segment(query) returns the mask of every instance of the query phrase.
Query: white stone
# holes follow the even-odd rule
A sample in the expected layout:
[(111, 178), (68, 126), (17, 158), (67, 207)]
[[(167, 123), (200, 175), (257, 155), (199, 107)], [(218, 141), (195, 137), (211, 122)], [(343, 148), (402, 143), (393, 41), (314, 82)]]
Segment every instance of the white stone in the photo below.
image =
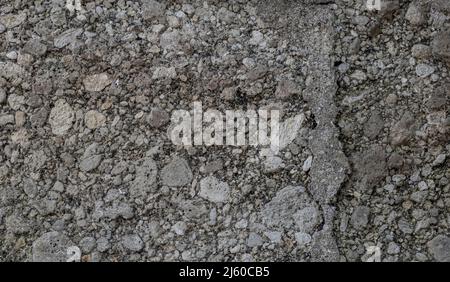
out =
[(302, 170), (305, 172), (309, 171), (312, 165), (313, 157), (311, 156), (309, 156), (305, 161), (302, 167)]
[(49, 118), (49, 123), (52, 129), (53, 134), (58, 135), (64, 135), (72, 126), (74, 119), (75, 114), (71, 106), (64, 100), (60, 98), (55, 104), (54, 108), (51, 110)]
[(103, 90), (109, 85), (113, 82), (112, 81), (107, 73), (99, 73), (101, 74), (96, 74), (88, 76), (83, 80), (83, 83), (86, 91), (95, 92), (99, 92)]
[(429, 76), (434, 73), (435, 69), (433, 66), (430, 66), (426, 64), (418, 64), (416, 67), (416, 73), (419, 77), (424, 78), (428, 77)]

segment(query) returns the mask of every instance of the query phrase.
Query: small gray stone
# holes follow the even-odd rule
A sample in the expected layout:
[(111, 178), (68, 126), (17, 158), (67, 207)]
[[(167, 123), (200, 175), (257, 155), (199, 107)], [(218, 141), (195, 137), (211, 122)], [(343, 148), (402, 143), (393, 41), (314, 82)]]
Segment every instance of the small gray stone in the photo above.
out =
[(104, 252), (108, 250), (111, 246), (110, 242), (109, 241), (106, 237), (99, 237), (101, 238), (97, 239), (97, 250), (100, 252)]
[(281, 150), (293, 142), (293, 141), (297, 136), (299, 131), (302, 127), (303, 123), (305, 119), (305, 115), (303, 114), (299, 114), (297, 115), (289, 118), (280, 124), (279, 131), (279, 148), (277, 149)]
[(313, 159), (312, 155), (311, 157), (310, 155), (304, 162), (302, 168), (302, 169), (304, 172), (308, 172), (310, 169), (312, 165)]
[(7, 114), (4, 114), (0, 115), (0, 126), (6, 126), (8, 124), (14, 124), (14, 115)]
[(423, 203), (427, 197), (428, 195), (428, 191), (417, 191), (413, 193), (412, 192), (410, 199), (411, 197), (411, 200), (417, 203)]
[(27, 178), (23, 180), (23, 189), (25, 193), (28, 197), (33, 198), (37, 195), (38, 189), (36, 184), (33, 179), (29, 178)]
[(413, 115), (409, 112), (405, 112), (402, 117), (401, 120), (396, 123), (392, 128), (390, 133), (391, 143), (394, 146), (404, 145), (408, 143), (413, 135), (415, 128), (415, 119)]
[(155, 161), (152, 158), (148, 157), (143, 160), (141, 165), (137, 167), (136, 171), (136, 175), (134, 180), (131, 184), (130, 189), (130, 193), (132, 197), (144, 196), (148, 193), (154, 191), (156, 187), (155, 185), (157, 173), (157, 166)]
[(312, 233), (317, 225), (319, 224), (321, 219), (320, 214), (320, 213), (317, 206), (312, 204), (305, 207), (295, 212), (293, 216), (297, 230), (303, 233)]
[(222, 8), (221, 7), (217, 13), (217, 18), (226, 23), (232, 23), (236, 15), (234, 13), (223, 7)]
[(44, 44), (38, 39), (30, 39), (25, 45), (23, 49), (23, 51), (29, 54), (36, 56), (44, 56), (47, 51), (47, 46)]
[(91, 155), (93, 156), (89, 156), (82, 159), (79, 165), (80, 170), (81, 170), (84, 172), (90, 172), (97, 168), (100, 164), (102, 160), (102, 156), (100, 155)]
[(359, 206), (355, 208), (351, 217), (350, 223), (352, 224), (354, 228), (358, 229), (362, 229), (366, 227), (369, 221), (370, 209), (369, 207), (363, 206)]
[(161, 18), (164, 14), (165, 9), (166, 5), (162, 3), (158, 2), (154, 0), (144, 0), (143, 3), (142, 12), (142, 16), (144, 20), (153, 20)]
[(175, 232), (175, 234), (180, 235), (178, 236), (183, 236), (185, 233), (187, 229), (187, 226), (185, 222), (181, 221), (179, 221), (172, 226), (171, 230)]
[(77, 29), (70, 29), (64, 32), (57, 36), (54, 40), (54, 45), (55, 47), (60, 49), (65, 47), (70, 44), (72, 45), (76, 43), (77, 37), (81, 35), (83, 33), (83, 29), (79, 28)]
[(12, 215), (5, 218), (5, 226), (8, 231), (14, 234), (24, 234), (28, 233), (32, 230), (32, 226), (30, 222), (26, 219), (22, 217), (15, 214)]
[(161, 109), (157, 108), (153, 108), (147, 118), (147, 120), (151, 127), (158, 128), (162, 127), (163, 126), (169, 122), (170, 118), (169, 114), (165, 111)]
[(53, 134), (58, 135), (64, 135), (72, 126), (73, 121), (75, 116), (74, 112), (71, 106), (64, 100), (60, 98), (55, 104), (54, 108), (50, 111), (49, 123), (52, 129)]
[(445, 31), (437, 34), (436, 34), (432, 43), (432, 51), (435, 56), (441, 59), (445, 62), (450, 65), (450, 31)]
[(237, 91), (235, 87), (228, 87), (224, 89), (223, 90), (221, 94), (221, 98), (227, 101), (231, 101), (234, 100), (235, 96)]
[(278, 231), (268, 231), (263, 234), (273, 243), (275, 243), (277, 244), (281, 242), (282, 238), (282, 233)]
[(349, 76), (352, 78), (356, 80), (363, 81), (367, 79), (367, 76), (365, 72), (361, 70), (356, 70)]
[(134, 212), (132, 207), (127, 203), (121, 203), (117, 204), (113, 204), (113, 206), (108, 208), (102, 213), (100, 217), (106, 217), (113, 220), (118, 218), (121, 217), (125, 219), (130, 219), (134, 216)]
[(264, 34), (257, 30), (253, 31), (252, 32), (252, 36), (248, 42), (251, 45), (260, 45), (264, 43)]
[(401, 231), (406, 234), (412, 234), (413, 230), (413, 228), (410, 223), (406, 219), (402, 218), (398, 221), (398, 226)]
[[(23, 77), (26, 73), (26, 72), (23, 67), (22, 67), (18, 64), (14, 63), (10, 61), (5, 61), (7, 62), (0, 62), (0, 78), (3, 77), (7, 79), (12, 79), (12, 78), (16, 79), (18, 77)], [(11, 94), (8, 98), (8, 102), (12, 95), (13, 96), (20, 97), (24, 97), (20, 95)]]
[(27, 16), (25, 12), (23, 11), (22, 11), (17, 14), (5, 14), (7, 15), (0, 16), (0, 23), (5, 26), (8, 30), (9, 29), (16, 27), (20, 25), (26, 20)]
[(402, 167), (404, 163), (404, 161), (403, 157), (399, 154), (395, 152), (389, 157), (387, 164), (389, 168), (397, 168), (397, 169)]
[(381, 181), (385, 177), (387, 173), (386, 164), (386, 156), (385, 151), (383, 147), (378, 145), (373, 145), (366, 150), (354, 156), (353, 160), (355, 171), (354, 175), (362, 185), (361, 188), (367, 189), (371, 189)]
[(272, 173), (280, 170), (284, 165), (282, 158), (279, 157), (274, 155), (268, 155), (264, 160), (264, 168), (265, 172), (270, 173)]
[(59, 232), (53, 231), (44, 234), (33, 243), (32, 254), (33, 252), (32, 259), (35, 262), (66, 262), (68, 258), (67, 249), (73, 245), (69, 238)]
[(161, 172), (161, 176), (163, 185), (171, 186), (175, 187), (187, 185), (191, 183), (193, 177), (192, 172), (186, 160), (182, 158), (178, 157), (174, 157), (171, 162), (164, 167)]
[(174, 50), (178, 49), (180, 40), (180, 35), (178, 31), (174, 30), (175, 31), (167, 31), (161, 35), (160, 40), (160, 45), (162, 49), (167, 50)]
[(219, 180), (213, 176), (209, 176), (204, 178), (200, 181), (200, 189), (199, 196), (210, 201), (215, 203), (219, 203), (228, 202), (230, 195), (230, 189), (227, 183)]
[(144, 245), (144, 243), (140, 237), (136, 234), (130, 234), (132, 235), (127, 235), (123, 237), (122, 241), (123, 247), (130, 251), (135, 252), (137, 252), (143, 249)]
[(41, 127), (46, 124), (45, 123), (48, 117), (49, 113), (47, 108), (43, 107), (44, 108), (41, 108), (31, 115), (30, 120), (31, 125), (35, 128)]
[(367, 25), (367, 22), (368, 24), (370, 20), (367, 16), (359, 15), (361, 16), (357, 16), (353, 18), (353, 23), (357, 25), (363, 26)]
[(364, 133), (369, 139), (373, 139), (376, 138), (383, 128), (384, 126), (384, 121), (378, 111), (374, 111), (366, 123), (364, 127)]
[(263, 240), (261, 236), (254, 232), (251, 232), (248, 237), (247, 240), (247, 246), (253, 248), (251, 247), (256, 247), (261, 245), (263, 244)]
[(90, 129), (96, 129), (105, 125), (106, 119), (106, 118), (103, 114), (99, 112), (94, 110), (90, 110), (85, 114), (84, 121), (86, 126)]
[(443, 85), (435, 89), (431, 94), (426, 104), (429, 111), (431, 112), (446, 108), (449, 104), (450, 94), (450, 84), (448, 83), (444, 83)]
[(125, 171), (126, 171), (129, 165), (128, 164), (126, 161), (121, 161), (115, 165), (111, 171), (111, 174), (114, 175), (119, 175)]
[(417, 26), (424, 24), (427, 20), (426, 17), (426, 12), (424, 6), (420, 5), (420, 3), (416, 2), (411, 2), (408, 9), (406, 14), (405, 17), (412, 25)]
[(419, 77), (424, 78), (428, 77), (429, 76), (434, 73), (435, 69), (434, 67), (426, 64), (418, 64), (416, 67), (416, 73)]
[(421, 59), (426, 59), (430, 57), (431, 55), (431, 49), (429, 46), (421, 44), (417, 44), (413, 46), (411, 51), (413, 57)]
[(66, 19), (65, 10), (64, 10), (60, 7), (53, 7), (50, 13), (50, 19), (52, 23), (56, 26), (61, 26), (65, 25), (67, 21)]
[(99, 92), (103, 90), (109, 85), (113, 82), (107, 73), (99, 73), (101, 74), (96, 74), (88, 76), (84, 78), (83, 83), (86, 91), (95, 92)]
[(437, 235), (437, 236), (427, 243), (428, 248), (429, 252), (433, 255), (434, 259), (439, 262), (450, 262), (450, 239), (448, 236), (442, 235)]
[(79, 245), (83, 253), (89, 253), (93, 251), (96, 245), (96, 241), (95, 238), (91, 237), (84, 237), (84, 238), (80, 240)]
[(444, 163), (446, 159), (446, 154), (439, 154), (433, 162), (432, 165), (432, 167), (438, 166)]
[(31, 170), (36, 171), (40, 169), (44, 166), (47, 161), (47, 157), (44, 151), (42, 150), (37, 150), (33, 152), (28, 156), (26, 158), (26, 163)]
[(18, 56), (18, 53), (15, 51), (11, 51), (6, 54), (6, 58), (10, 59), (11, 60), (16, 60)]
[(400, 252), (400, 246), (398, 245), (394, 242), (391, 242), (388, 244), (387, 253), (392, 255), (397, 254), (401, 253)]
[(176, 78), (177, 74), (175, 68), (173, 67), (159, 67), (155, 69), (155, 70), (152, 77), (154, 79), (165, 79), (169, 78), (172, 79)]
[(320, 220), (318, 212), (318, 207), (306, 192), (304, 187), (298, 186), (288, 186), (278, 191), (274, 198), (264, 206), (261, 212), (261, 216), (264, 224), (270, 228), (283, 228), (287, 230), (295, 230), (305, 232), (310, 232)]
[(64, 192), (64, 184), (62, 182), (58, 181), (57, 180), (53, 186), (53, 190), (54, 190), (61, 193)]
[(295, 238), (298, 246), (302, 247), (308, 244), (312, 241), (312, 237), (308, 233), (300, 232), (296, 232), (295, 234)]

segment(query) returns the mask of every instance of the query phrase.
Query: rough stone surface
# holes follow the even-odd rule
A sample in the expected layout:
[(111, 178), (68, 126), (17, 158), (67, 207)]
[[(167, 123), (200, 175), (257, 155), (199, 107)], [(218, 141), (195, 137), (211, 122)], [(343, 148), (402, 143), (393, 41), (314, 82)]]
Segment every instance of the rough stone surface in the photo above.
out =
[(161, 171), (161, 177), (163, 185), (172, 186), (183, 186), (187, 185), (191, 183), (193, 177), (192, 172), (186, 160), (180, 157), (174, 157)]
[(205, 178), (200, 181), (200, 187), (199, 196), (209, 201), (216, 203), (220, 203), (227, 202), (230, 196), (230, 189), (227, 183), (219, 181), (218, 179), (212, 176), (210, 176)]
[(106, 117), (101, 113), (97, 111), (93, 110), (91, 110), (86, 113), (84, 117), (84, 121), (86, 125), (89, 129), (95, 129), (105, 125), (106, 120)]
[(413, 1), (415, 2), (411, 2), (409, 6), (405, 16), (408, 21), (413, 25), (417, 25), (415, 26), (421, 25), (425, 23), (427, 19), (426, 16), (426, 10), (424, 5), (421, 5), (420, 1)]
[(32, 250), (33, 254), (32, 258), (34, 262), (66, 262), (68, 258), (67, 250), (73, 244), (68, 237), (58, 232), (54, 231), (46, 233), (41, 236), (33, 243)]
[(436, 34), (432, 42), (432, 50), (434, 55), (448, 64), (450, 64), (450, 32), (446, 31), (444, 31)]
[(290, 80), (283, 80), (278, 83), (278, 84), (277, 88), (275, 92), (275, 95), (277, 98), (284, 99), (291, 97), (291, 96), (300, 94), (300, 91), (297, 86), (296, 83)]
[(98, 74), (90, 75), (83, 80), (84, 88), (85, 86), (86, 91), (98, 92), (104, 90), (105, 88), (106, 87), (112, 83), (112, 81), (110, 77), (107, 73), (102, 73)]
[(363, 206), (359, 206), (358, 208), (357, 206), (353, 212), (351, 219), (351, 224), (357, 229), (361, 229), (367, 226), (367, 225), (369, 221), (370, 209), (367, 207)]
[(142, 240), (138, 235), (134, 234), (130, 235), (128, 235), (123, 238), (122, 241), (123, 247), (128, 250), (133, 252), (137, 252), (141, 250), (144, 246), (144, 242)]
[(156, 188), (155, 185), (157, 173), (157, 166), (155, 161), (151, 158), (145, 158), (142, 162), (136, 169), (136, 174), (135, 178), (130, 187), (130, 193), (133, 197), (146, 195), (146, 193), (152, 191)]
[(294, 229), (305, 233), (313, 231), (314, 227), (320, 222), (320, 216), (317, 204), (313, 202), (307, 193), (304, 187), (289, 186), (280, 190), (272, 200), (265, 205), (261, 212), (263, 222), (267, 225), (268, 228), (273, 228)]
[[(362, 0), (196, 1), (192, 0), (80, 1), (82, 10), (66, 5), (66, 1), (2, 1), (0, 16), (0, 261), (68, 260), (68, 253), (80, 248), (82, 261), (399, 261), (448, 261), (450, 180), (449, 55), (450, 0), (389, 1), (378, 11), (370, 11)], [(209, 133), (221, 141), (219, 131), (211, 132), (212, 126), (226, 125), (226, 111), (248, 111), (279, 110), (279, 147), (262, 144), (206, 144), (202, 137)], [(180, 139), (185, 138), (186, 144), (171, 141), (175, 113), (184, 115)], [(205, 120), (206, 110), (218, 114), (217, 121)], [(192, 108), (193, 102), (202, 102), (203, 115)], [(255, 137), (249, 127), (236, 132)], [(252, 125), (245, 120), (237, 125)]]
[(54, 40), (54, 46), (57, 48), (61, 49), (69, 45), (73, 46), (74, 45), (75, 45), (77, 41), (77, 37), (78, 37), (83, 33), (83, 29), (78, 28), (76, 29), (69, 29), (63, 32), (57, 36)]
[(444, 235), (438, 235), (428, 242), (427, 246), (428, 246), (429, 251), (437, 261), (442, 262), (450, 262), (450, 238)]
[(18, 13), (10, 13), (0, 16), (0, 23), (6, 27), (4, 28), (10, 29), (16, 27), (20, 25), (26, 20), (27, 16), (25, 12), (22, 11)]
[(61, 99), (56, 102), (54, 106), (50, 112), (49, 120), (48, 121), (52, 129), (53, 134), (58, 135), (64, 135), (72, 127), (74, 119), (75, 114), (71, 106), (65, 101), (65, 100)]

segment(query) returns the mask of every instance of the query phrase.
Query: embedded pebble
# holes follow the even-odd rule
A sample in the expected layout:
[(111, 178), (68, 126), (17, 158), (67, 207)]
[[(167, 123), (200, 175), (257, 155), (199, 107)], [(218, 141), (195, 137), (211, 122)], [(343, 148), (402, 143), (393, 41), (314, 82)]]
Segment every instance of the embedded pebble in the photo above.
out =
[(75, 114), (71, 106), (63, 99), (59, 99), (55, 104), (50, 113), (49, 119), (48, 121), (52, 129), (53, 134), (58, 135), (63, 135), (67, 133), (72, 126), (75, 116)]

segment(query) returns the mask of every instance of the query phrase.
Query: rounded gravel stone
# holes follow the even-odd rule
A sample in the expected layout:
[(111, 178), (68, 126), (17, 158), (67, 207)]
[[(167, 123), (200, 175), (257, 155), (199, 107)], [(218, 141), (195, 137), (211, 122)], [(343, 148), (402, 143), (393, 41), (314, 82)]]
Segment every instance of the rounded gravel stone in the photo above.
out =
[(34, 262), (66, 262), (68, 258), (67, 252), (69, 247), (71, 247), (73, 244), (68, 237), (58, 232), (54, 231), (44, 234), (36, 240), (33, 244), (32, 251), (33, 255), (32, 258)]

